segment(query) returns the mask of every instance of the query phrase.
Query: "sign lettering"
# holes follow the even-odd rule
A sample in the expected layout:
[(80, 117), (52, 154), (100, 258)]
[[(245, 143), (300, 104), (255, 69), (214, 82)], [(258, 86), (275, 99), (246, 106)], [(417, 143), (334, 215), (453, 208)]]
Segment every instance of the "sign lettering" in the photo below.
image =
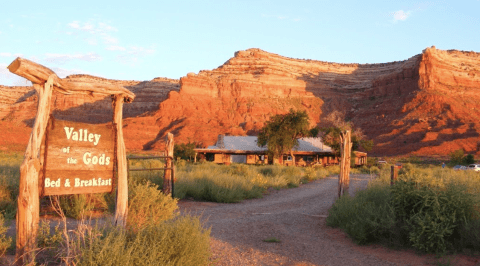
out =
[(112, 180), (114, 172), (113, 166), (115, 133), (113, 125), (95, 125), (59, 120), (55, 120), (48, 125), (47, 146), (47, 157), (45, 163), (45, 175), (43, 181), (44, 195), (54, 195), (110, 192), (112, 189)]

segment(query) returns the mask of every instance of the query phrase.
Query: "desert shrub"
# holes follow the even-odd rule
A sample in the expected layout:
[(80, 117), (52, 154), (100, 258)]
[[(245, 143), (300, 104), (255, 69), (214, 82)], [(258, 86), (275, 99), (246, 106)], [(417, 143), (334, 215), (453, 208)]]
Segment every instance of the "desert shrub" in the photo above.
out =
[(331, 175), (336, 175), (340, 173), (340, 166), (338, 165), (332, 165), (334, 166), (330, 166), (326, 167), (326, 169), (330, 174)]
[(474, 217), (476, 201), (474, 195), (465, 192), (465, 186), (452, 184), (446, 186), (423, 182), (416, 182), (416, 180), (408, 179), (406, 180), (400, 180), (392, 187), (393, 201), (393, 205), (398, 222), (404, 226), (400, 229), (407, 231), (411, 245), (422, 251), (426, 252), (443, 253), (454, 248), (453, 244), (456, 239), (461, 236), (461, 228), (469, 224)]
[(149, 225), (136, 232), (129, 232), (113, 227), (107, 227), (97, 232), (90, 233), (83, 235), (83, 238), (77, 238), (74, 246), (77, 256), (74, 261), (78, 265), (193, 265), (209, 265), (210, 247), (209, 241), (210, 233), (210, 229), (204, 229), (200, 221), (197, 217), (187, 216), (179, 216), (175, 219), (152, 225)]
[(5, 222), (4, 217), (2, 213), (0, 213), (0, 257), (2, 257), (10, 246), (11, 246), (12, 242), (12, 238), (6, 236), (6, 234), (8, 227), (4, 224)]
[(105, 198), (105, 194), (80, 194), (59, 196), (60, 205), (63, 211), (67, 217), (70, 217), (75, 219), (79, 219), (86, 215), (91, 211), (97, 208), (104, 210), (108, 209), (108, 203)]
[(380, 170), (377, 178), (371, 181), (367, 189), (359, 192), (355, 197), (344, 196), (337, 200), (330, 210), (327, 224), (341, 228), (358, 243), (366, 243), (374, 241), (385, 241), (388, 245), (413, 247), (422, 252), (444, 253), (450, 250), (462, 251), (463, 249), (480, 250), (480, 190), (480, 180), (477, 173), (473, 171), (455, 171), (438, 167), (420, 167), (406, 163), (399, 172), (398, 179), (394, 185), (390, 187), (390, 171), (389, 167)]
[(16, 201), (18, 196), (19, 190), (19, 176), (20, 178), (19, 164), (15, 165), (13, 161), (7, 161), (4, 157), (5, 161), (0, 161), (0, 212), (4, 213), (4, 216), (8, 219), (13, 219), (16, 214), (17, 206)]
[(287, 182), (287, 186), (290, 187), (296, 187), (301, 183), (302, 179), (302, 173), (300, 168), (298, 167), (284, 167), (282, 173), (282, 174)]
[(458, 229), (458, 233), (459, 233), (458, 237), (453, 239), (454, 245), (457, 250), (468, 249), (475, 251), (480, 251), (480, 218), (477, 218), (465, 224), (461, 225)]
[(42, 220), (40, 223), (38, 230), (37, 239), (37, 243), (39, 247), (51, 247), (56, 246), (62, 242), (63, 240), (62, 232), (60, 228), (60, 225), (55, 226), (53, 235), (51, 231), (50, 221), (46, 220)]
[(393, 209), (390, 205), (390, 201), (391, 195), (388, 186), (372, 186), (362, 191), (358, 191), (354, 198), (348, 195), (340, 197), (331, 208), (326, 221), (328, 226), (338, 227), (345, 231), (354, 241), (360, 244), (364, 244), (380, 240), (390, 239), (390, 232), (395, 223), (395, 218)]
[(317, 172), (315, 168), (311, 167), (306, 167), (304, 173), (304, 178), (307, 182), (312, 181), (317, 179)]
[(357, 173), (364, 174), (378, 174), (380, 170), (379, 168), (375, 166), (371, 166), (363, 165), (363, 166), (351, 169), (351, 174)]
[(282, 166), (274, 165), (265, 165), (267, 166), (263, 166), (259, 167), (259, 173), (265, 176), (269, 176), (271, 177), (280, 175), (282, 171)]
[(129, 188), (128, 202), (129, 210), (127, 221), (127, 226), (133, 230), (138, 230), (148, 225), (155, 225), (163, 221), (173, 218), (178, 207), (177, 204), (177, 199), (172, 199), (170, 195), (166, 195), (161, 192), (156, 185), (155, 185), (148, 182), (144, 184), (139, 183), (131, 185)]
[(277, 189), (291, 187), (295, 187), (302, 183), (322, 178), (339, 172), (339, 166), (312, 168), (291, 167), (276, 165), (257, 165), (235, 164), (229, 166), (206, 162), (198, 164), (187, 164), (184, 166), (179, 166), (176, 171), (177, 181), (175, 185), (175, 197), (181, 198), (192, 197), (198, 200), (202, 200), (227, 203), (230, 202), (238, 202), (245, 199), (261, 197), (266, 189), (271, 187)]
[[(149, 182), (155, 184), (161, 188), (163, 187), (163, 182), (164, 170), (152, 170), (150, 171), (131, 171), (130, 174), (129, 185), (133, 183), (144, 182)], [(153, 159), (147, 159), (145, 160), (130, 160), (129, 165), (130, 169), (141, 169), (158, 168), (162, 168), (165, 166), (165, 162), (163, 160)]]

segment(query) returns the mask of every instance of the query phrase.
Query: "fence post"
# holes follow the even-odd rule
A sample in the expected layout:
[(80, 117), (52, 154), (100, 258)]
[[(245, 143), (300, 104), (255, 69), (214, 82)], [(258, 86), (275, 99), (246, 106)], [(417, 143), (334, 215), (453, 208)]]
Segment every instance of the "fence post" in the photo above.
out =
[(174, 155), (174, 137), (172, 133), (167, 133), (166, 140), (166, 148), (165, 155), (169, 157), (166, 158), (165, 171), (164, 169), (163, 188), (163, 193), (166, 195), (173, 193), (172, 189), (173, 181), (172, 170), (173, 168), (172, 159)]
[(391, 168), (391, 185), (392, 187), (395, 182), (398, 176), (398, 167), (397, 167), (394, 165), (392, 165)]
[(40, 156), (41, 156), (42, 139), (44, 138), (51, 107), (51, 102), (53, 87), (54, 75), (50, 75), (45, 84), (40, 84), (32, 83), (38, 95), (38, 103), (37, 112), (35, 120), (23, 161), (20, 167), (20, 178), (19, 191), (17, 203), (16, 228), (16, 265), (21, 265), (34, 264), (36, 249), (36, 241), (39, 219), (39, 189), (38, 185), (39, 173), (42, 168)]
[(340, 147), (341, 153), (340, 170), (338, 188), (338, 196), (339, 198), (347, 191), (348, 193), (349, 185), (350, 164), (351, 154), (351, 147), (352, 147), (350, 131), (346, 130), (345, 132), (340, 132)]

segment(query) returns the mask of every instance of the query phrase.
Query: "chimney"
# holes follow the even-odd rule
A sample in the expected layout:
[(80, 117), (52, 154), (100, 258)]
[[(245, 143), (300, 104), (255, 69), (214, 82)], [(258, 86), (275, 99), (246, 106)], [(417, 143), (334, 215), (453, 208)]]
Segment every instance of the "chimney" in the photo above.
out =
[(219, 136), (218, 134), (218, 139), (216, 145), (217, 147), (221, 149), (225, 149), (224, 138), (225, 135), (221, 134)]

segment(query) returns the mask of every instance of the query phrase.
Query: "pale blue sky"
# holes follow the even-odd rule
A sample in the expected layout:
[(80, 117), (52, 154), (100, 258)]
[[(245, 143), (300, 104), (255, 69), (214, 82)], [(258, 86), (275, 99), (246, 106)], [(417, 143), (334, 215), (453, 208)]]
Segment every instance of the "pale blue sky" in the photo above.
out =
[(156, 77), (180, 78), (190, 72), (214, 69), (232, 57), (235, 51), (256, 48), (289, 57), (344, 63), (379, 63), (403, 60), (420, 53), (427, 47), (434, 45), (439, 49), (453, 49), (480, 52), (480, 1), (396, 1), (392, 0), (374, 1), (302, 1), (246, 0), (228, 1), (95, 1), (84, 0), (73, 3), (66, 1), (3, 1), (0, 5), (0, 85), (25, 85), (25, 81), (10, 73), (6, 68), (18, 55), (51, 68), (62, 78), (69, 74), (85, 73), (112, 79), (133, 80), (150, 80)]

